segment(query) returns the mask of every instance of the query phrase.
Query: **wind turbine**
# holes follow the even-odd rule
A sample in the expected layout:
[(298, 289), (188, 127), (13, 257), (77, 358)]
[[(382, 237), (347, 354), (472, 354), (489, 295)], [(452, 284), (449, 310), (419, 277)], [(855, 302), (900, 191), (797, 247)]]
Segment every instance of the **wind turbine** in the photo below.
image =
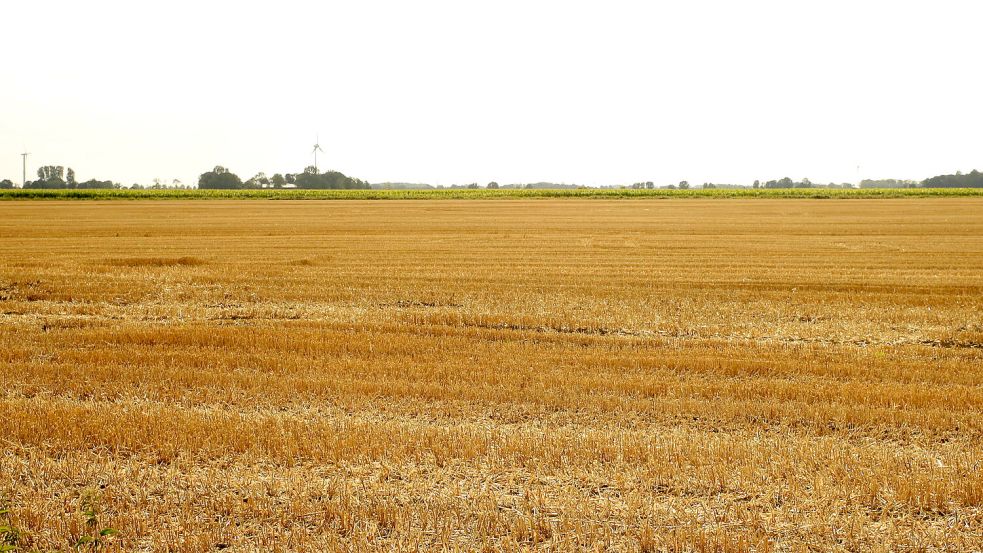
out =
[(25, 151), (24, 153), (20, 154), (22, 157), (22, 189), (26, 184), (26, 162), (27, 156), (31, 154)]
[(317, 152), (320, 151), (323, 153), (324, 151), (319, 144), (319, 134), (316, 138), (316, 143), (314, 144), (312, 152), (314, 156), (314, 163), (315, 173), (318, 173), (317, 160)]

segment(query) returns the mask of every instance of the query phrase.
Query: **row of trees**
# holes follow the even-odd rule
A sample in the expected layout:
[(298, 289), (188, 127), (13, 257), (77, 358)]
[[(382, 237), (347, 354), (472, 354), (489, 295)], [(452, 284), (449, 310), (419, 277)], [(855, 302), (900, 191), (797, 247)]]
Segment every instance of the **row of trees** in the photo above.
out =
[(919, 186), (919, 182), (912, 180), (884, 179), (863, 179), (860, 184), (860, 188), (915, 188)]
[(860, 188), (915, 188), (919, 187), (928, 188), (983, 188), (983, 173), (977, 170), (973, 170), (965, 175), (960, 170), (953, 174), (941, 175), (929, 178), (922, 181), (891, 179), (881, 179), (875, 180), (869, 179), (861, 180)]
[(776, 180), (770, 180), (763, 183), (757, 180), (754, 181), (753, 188), (779, 189), (788, 188), (853, 188), (853, 184), (845, 183), (838, 184), (831, 182), (825, 185), (813, 183), (808, 178), (804, 178), (800, 181), (793, 181), (790, 177), (786, 177)]
[[(318, 172), (314, 166), (308, 166), (301, 174), (274, 174), (271, 178), (262, 172), (245, 181), (224, 167), (216, 166), (213, 170), (200, 175), (197, 188), (214, 189), (295, 188), (310, 189), (371, 189), (368, 182), (347, 176), (337, 171)], [(974, 170), (967, 174), (958, 171), (954, 174), (931, 177), (922, 181), (887, 179), (874, 180), (866, 179), (860, 182), (860, 188), (914, 188), (919, 186), (929, 188), (983, 188), (983, 173)], [(117, 183), (92, 179), (78, 183), (74, 169), (49, 165), (37, 169), (38, 180), (25, 182), (24, 188), (57, 189), (80, 189), (121, 188)], [(807, 177), (798, 182), (787, 177), (763, 182), (755, 179), (752, 188), (851, 188), (852, 184), (844, 183), (814, 184)], [(552, 183), (512, 184), (500, 185), (495, 181), (488, 183), (487, 188), (579, 188), (579, 185), (559, 185)], [(191, 188), (175, 180), (171, 186), (167, 186), (158, 179), (154, 179), (154, 185), (145, 187), (135, 184), (131, 188)], [(379, 188), (433, 188), (428, 185), (412, 185), (404, 183), (386, 183)], [(630, 184), (631, 189), (653, 189), (657, 187), (651, 180)], [(702, 188), (744, 188), (740, 185), (703, 183)], [(690, 183), (684, 180), (675, 185), (668, 185), (670, 189), (690, 189)], [(10, 179), (0, 180), (0, 189), (16, 187)], [(480, 188), (477, 183), (462, 185), (453, 185), (449, 188)]]
[[(929, 178), (922, 181), (889, 179), (872, 180), (868, 179), (861, 181), (860, 188), (914, 188), (918, 187), (933, 188), (983, 188), (983, 174), (976, 169), (967, 174), (960, 172), (950, 175), (942, 175)], [(804, 178), (800, 181), (795, 181), (789, 177), (763, 182), (759, 180), (754, 181), (752, 188), (780, 189), (785, 188), (852, 188), (853, 184), (845, 183), (837, 184), (831, 182), (827, 184), (819, 184), (811, 182), (808, 178)], [(630, 187), (634, 189), (651, 189), (656, 187), (652, 181), (633, 183)], [(734, 185), (725, 185), (710, 183), (704, 183), (701, 188), (739, 188), (744, 186)], [(668, 185), (669, 189), (690, 189), (690, 184), (685, 180), (676, 185)]]
[[(94, 179), (82, 182), (77, 181), (75, 173), (72, 168), (66, 168), (62, 166), (49, 166), (40, 167), (37, 172), (38, 180), (25, 182), (24, 188), (47, 189), (92, 189), (119, 188), (119, 186), (111, 181), (101, 181)], [(0, 183), (0, 187), (12, 188), (13, 184), (6, 180)], [(10, 183), (10, 186), (4, 186), (3, 183)]]
[(937, 176), (927, 179), (922, 182), (922, 187), (933, 188), (983, 188), (983, 174), (976, 169), (967, 174), (958, 171), (954, 174)]
[(267, 188), (283, 188), (288, 186), (305, 189), (367, 189), (371, 188), (368, 182), (349, 177), (337, 171), (328, 171), (320, 174), (315, 167), (309, 166), (300, 174), (274, 174), (271, 178), (262, 172), (243, 182), (240, 177), (222, 166), (217, 166), (212, 170), (199, 176), (198, 188), (207, 189), (244, 189)]
[[(930, 178), (923, 181), (887, 179), (875, 180), (866, 179), (860, 182), (860, 188), (882, 188), (955, 187), (970, 188), (983, 187), (983, 173), (975, 170), (967, 174), (957, 172), (953, 175), (943, 175)], [(751, 187), (755, 189), (761, 188), (772, 189), (808, 188), (842, 189), (853, 188), (853, 184), (831, 182), (827, 184), (814, 183), (806, 177), (797, 182), (787, 176), (781, 179), (764, 181), (755, 180)], [(488, 189), (505, 188), (581, 188), (581, 185), (559, 185), (552, 183), (538, 183), (522, 185), (500, 185), (494, 181), (487, 184)], [(746, 185), (713, 183), (707, 182), (697, 186), (704, 189), (725, 189), (746, 188)], [(652, 181), (640, 181), (620, 188), (643, 189), (661, 188)], [(664, 188), (686, 190), (694, 187), (684, 179), (677, 184), (670, 184)], [(454, 185), (450, 188), (479, 188), (476, 182), (468, 185)], [(382, 188), (396, 188), (400, 183), (386, 183)], [(420, 185), (412, 185), (411, 187), (420, 187)]]
[[(778, 180), (771, 180), (763, 183), (759, 180), (754, 181), (752, 188), (850, 188), (852, 185), (845, 183), (838, 185), (834, 183), (830, 183), (826, 185), (816, 184), (812, 183), (809, 179), (805, 178), (797, 182), (790, 178), (786, 177)], [(725, 189), (746, 188), (746, 185), (726, 184), (706, 182), (698, 187), (705, 189), (716, 189), (721, 188)], [(629, 188), (636, 189), (653, 189), (658, 187), (651, 181), (633, 183)], [(672, 184), (665, 187), (669, 189), (676, 189), (685, 190), (693, 188), (688, 181), (684, 180), (676, 184)]]

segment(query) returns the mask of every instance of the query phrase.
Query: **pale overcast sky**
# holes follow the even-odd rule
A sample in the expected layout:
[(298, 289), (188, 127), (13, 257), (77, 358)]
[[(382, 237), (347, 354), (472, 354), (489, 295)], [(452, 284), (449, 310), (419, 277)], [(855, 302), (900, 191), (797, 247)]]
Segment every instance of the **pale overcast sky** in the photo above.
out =
[(980, 42), (983, 1), (597, 1), (461, 1), (231, 2), (202, 0), (150, 2), (4, 1), (0, 31), (0, 175), (20, 183), (22, 148), (29, 150), (29, 175), (44, 163), (74, 167), (79, 178), (148, 183), (154, 178), (196, 183), (198, 174), (222, 163), (245, 179), (257, 172), (299, 172), (309, 163), (316, 132), (325, 151), (318, 165), (374, 182), (501, 183), (546, 181), (600, 185), (640, 181), (746, 183), (788, 176), (822, 182), (856, 181), (858, 164), (864, 178), (913, 178), (983, 167), (983, 47)]

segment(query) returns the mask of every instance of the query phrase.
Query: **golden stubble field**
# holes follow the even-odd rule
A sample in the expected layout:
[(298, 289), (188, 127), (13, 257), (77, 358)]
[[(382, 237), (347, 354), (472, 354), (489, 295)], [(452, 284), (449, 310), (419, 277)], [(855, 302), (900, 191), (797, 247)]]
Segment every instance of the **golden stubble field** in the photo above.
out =
[(23, 550), (72, 550), (78, 539), (106, 526), (118, 530), (108, 549), (144, 551), (516, 550), (697, 551), (979, 551), (983, 538), (983, 199), (913, 200), (573, 200), (321, 202), (254, 201), (12, 202), (0, 204), (0, 364), (2, 421), (0, 496)]

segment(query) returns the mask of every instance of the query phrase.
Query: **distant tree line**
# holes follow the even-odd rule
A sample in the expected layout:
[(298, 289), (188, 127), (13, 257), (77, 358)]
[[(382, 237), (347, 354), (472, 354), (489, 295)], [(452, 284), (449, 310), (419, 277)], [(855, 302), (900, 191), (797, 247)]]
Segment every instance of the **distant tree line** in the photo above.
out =
[(763, 183), (756, 180), (752, 186), (754, 188), (778, 189), (797, 188), (853, 188), (853, 184), (845, 183), (838, 184), (831, 182), (826, 185), (814, 183), (806, 177), (799, 181), (794, 181), (790, 177), (786, 177), (776, 180), (770, 180)]
[(338, 171), (329, 171), (322, 173), (318, 173), (315, 167), (309, 165), (304, 172), (296, 175), (288, 175), (284, 178), (288, 184), (292, 180), (294, 185), (298, 188), (309, 189), (371, 189), (369, 183), (356, 178), (351, 178)]
[(109, 181), (101, 181), (94, 179), (82, 182), (77, 182), (74, 170), (71, 167), (66, 169), (62, 166), (49, 166), (40, 167), (37, 172), (38, 178), (37, 180), (24, 183), (24, 188), (44, 189), (106, 189), (119, 188), (119, 185)]
[(386, 190), (418, 190), (435, 189), (432, 185), (420, 183), (389, 182), (388, 182), (378, 183), (370, 185), (373, 189)]
[(928, 188), (979, 188), (983, 187), (983, 174), (976, 169), (967, 174), (958, 171), (954, 174), (950, 175), (941, 175), (929, 178), (922, 182), (922, 186)]
[[(929, 178), (922, 181), (890, 179), (881, 179), (877, 180), (867, 179), (861, 181), (860, 188), (976, 188), (983, 187), (983, 174), (976, 169), (967, 174), (960, 172), (950, 175), (942, 175)], [(825, 184), (814, 183), (806, 177), (797, 182), (788, 176), (780, 179), (764, 181), (755, 180), (751, 188), (783, 189), (800, 188), (853, 188), (852, 183), (831, 183)], [(701, 187), (705, 189), (723, 188), (727, 189), (746, 188), (746, 185), (728, 184), (721, 184), (706, 182)], [(643, 189), (661, 188), (650, 181), (634, 182), (629, 186), (623, 186), (620, 188)], [(675, 185), (671, 184), (664, 187), (671, 189), (690, 189), (690, 184), (684, 180)]]
[[(270, 178), (262, 171), (246, 181), (222, 166), (216, 166), (213, 170), (199, 175), (198, 188), (209, 189), (301, 188), (308, 189), (426, 189), (435, 187), (427, 184), (401, 183), (384, 183), (372, 185), (365, 181), (347, 176), (337, 171), (318, 172), (314, 166), (308, 166), (301, 174), (275, 174)], [(954, 174), (931, 177), (922, 181), (890, 179), (866, 179), (861, 181), (860, 188), (983, 188), (983, 173), (974, 170), (966, 174), (958, 171)], [(79, 183), (72, 168), (48, 165), (37, 169), (37, 180), (25, 182), (24, 188), (47, 189), (106, 189), (121, 188), (118, 183), (93, 179)], [(806, 178), (796, 181), (788, 177), (762, 182), (756, 179), (751, 188), (781, 189), (786, 188), (853, 188), (849, 183), (816, 184)], [(500, 184), (492, 180), (485, 187), (489, 189), (567, 189), (586, 188), (582, 185), (541, 182), (522, 184)], [(130, 188), (137, 189), (192, 188), (175, 179), (172, 184), (166, 184), (155, 178), (153, 184), (145, 186), (135, 184)], [(649, 189), (662, 188), (651, 181), (639, 181), (628, 186), (622, 185), (613, 188)], [(701, 187), (705, 189), (721, 188), (725, 189), (746, 188), (746, 185), (710, 183), (706, 182)], [(482, 187), (476, 183), (445, 186), (439, 185), (435, 188), (476, 189)], [(664, 188), (685, 190), (691, 187), (688, 181), (683, 180), (676, 184), (670, 184)], [(10, 189), (16, 186), (10, 179), (2, 179), (0, 183), (0, 189)]]
[(320, 174), (314, 166), (308, 166), (302, 173), (281, 175), (276, 173), (272, 177), (268, 177), (262, 172), (243, 182), (240, 177), (222, 166), (216, 166), (213, 170), (199, 175), (198, 189), (245, 189), (268, 188), (281, 188), (285, 187), (307, 189), (371, 189), (369, 183), (356, 178), (352, 178), (336, 171), (328, 171)]
[[(516, 184), (507, 184), (498, 186), (497, 188), (504, 189), (572, 189), (587, 188), (583, 185), (573, 184), (559, 184), (548, 182), (534, 182), (536, 183)], [(454, 188), (455, 186), (450, 187)]]
[(860, 188), (915, 188), (919, 186), (919, 182), (912, 180), (884, 179), (863, 179), (860, 184)]
[(915, 188), (919, 187), (928, 188), (983, 188), (983, 173), (977, 170), (973, 170), (965, 175), (960, 170), (953, 174), (940, 175), (928, 178), (920, 182), (913, 180), (885, 179), (874, 180), (870, 179), (861, 180), (860, 188)]
[[(976, 169), (965, 175), (959, 171), (951, 175), (941, 175), (929, 178), (920, 182), (913, 180), (885, 179), (865, 179), (860, 182), (860, 188), (978, 188), (983, 187), (983, 174)], [(753, 187), (776, 188), (849, 188), (853, 186), (848, 183), (820, 185), (813, 183), (807, 179), (796, 182), (786, 177), (782, 179), (768, 181), (763, 184), (755, 180)]]
[(183, 184), (179, 179), (173, 179), (169, 185), (163, 180), (159, 178), (154, 178), (151, 185), (143, 185), (136, 183), (132, 184), (129, 188), (135, 190), (183, 190), (192, 189), (192, 186)]
[[(291, 184), (298, 188), (341, 188), (416, 189), (442, 188), (457, 189), (476, 189), (482, 187), (477, 183), (432, 186), (427, 184), (395, 183), (384, 183), (372, 185), (358, 179), (353, 179), (337, 172), (317, 173), (313, 167), (309, 167), (301, 174), (275, 175), (269, 179), (263, 172), (242, 183), (238, 177), (217, 166), (214, 171), (201, 175), (207, 181), (216, 180), (204, 185), (199, 181), (199, 188), (279, 188)], [(887, 179), (861, 181), (860, 188), (956, 187), (983, 187), (983, 175), (975, 170), (968, 174), (943, 175), (922, 181)], [(751, 188), (782, 189), (805, 188), (840, 189), (853, 188), (854, 184), (830, 182), (826, 184), (816, 183), (807, 178), (796, 181), (789, 177), (765, 181), (755, 180)], [(500, 184), (492, 180), (484, 187), (490, 189), (569, 189), (584, 188), (584, 185), (541, 182), (522, 184)], [(704, 189), (733, 189), (746, 188), (746, 185), (705, 182), (700, 187)], [(617, 186), (617, 188), (646, 189), (660, 188), (652, 181), (640, 181), (627, 186)], [(664, 188), (685, 190), (691, 188), (690, 182), (684, 180), (676, 184), (670, 184)]]

